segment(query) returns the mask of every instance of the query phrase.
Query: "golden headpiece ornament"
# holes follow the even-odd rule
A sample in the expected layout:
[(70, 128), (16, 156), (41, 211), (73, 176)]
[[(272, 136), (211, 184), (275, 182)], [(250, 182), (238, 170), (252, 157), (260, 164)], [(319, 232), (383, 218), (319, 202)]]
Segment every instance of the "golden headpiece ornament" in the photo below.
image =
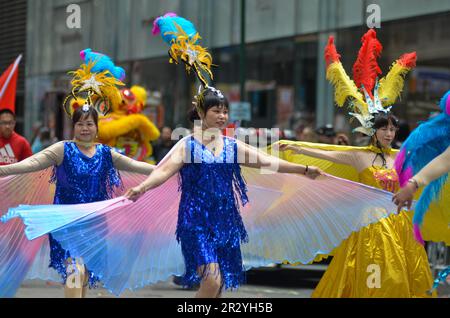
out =
[(93, 107), (101, 114), (106, 115), (111, 109), (111, 105), (120, 103), (122, 99), (120, 92), (117, 86), (124, 86), (122, 80), (125, 76), (125, 72), (121, 67), (116, 67), (112, 61), (108, 56), (87, 49), (80, 52), (80, 55), (85, 61), (78, 70), (69, 72), (69, 74), (73, 74), (73, 78), (71, 82), (72, 88), (71, 92), (64, 100), (63, 105), (64, 109), (70, 117), (78, 107), (83, 107), (83, 111), (88, 111), (89, 107)]

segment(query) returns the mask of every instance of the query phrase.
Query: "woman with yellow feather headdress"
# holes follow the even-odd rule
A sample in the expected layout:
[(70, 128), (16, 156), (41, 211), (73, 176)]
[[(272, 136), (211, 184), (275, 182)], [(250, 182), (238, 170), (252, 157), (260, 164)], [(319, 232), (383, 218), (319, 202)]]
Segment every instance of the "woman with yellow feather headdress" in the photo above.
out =
[[(390, 148), (398, 127), (397, 119), (389, 111), (402, 90), (405, 75), (415, 66), (416, 52), (405, 54), (394, 62), (387, 76), (378, 81), (378, 77), (381, 71), (377, 63), (382, 47), (376, 36), (375, 30), (371, 29), (362, 38), (362, 45), (353, 68), (353, 80), (346, 74), (334, 45), (334, 38), (330, 37), (325, 53), (327, 68), (327, 79), (335, 86), (335, 100), (338, 106), (348, 105), (351, 110), (350, 115), (361, 124), (354, 131), (369, 135), (372, 143), (366, 147), (339, 146), (301, 142), (280, 141), (278, 145), (281, 157), (292, 162), (317, 165), (329, 173), (395, 193), (399, 187), (398, 177), (395, 171), (394, 162), (397, 151)], [(403, 211), (397, 215), (392, 215), (364, 228), (348, 237), (333, 253), (334, 257), (327, 270), (314, 292), (312, 297), (425, 297), (432, 286), (432, 278), (425, 249), (414, 239), (410, 213)]]
[[(78, 70), (69, 73), (73, 74), (71, 93), (64, 100), (63, 107), (72, 120), (74, 135), (74, 139), (70, 141), (61, 141), (19, 163), (0, 168), (0, 177), (13, 176), (1, 185), (3, 194), (0, 200), (2, 208), (22, 204), (49, 204), (42, 210), (36, 205), (27, 206), (28, 213), (36, 213), (48, 216), (50, 220), (56, 205), (62, 205), (66, 214), (71, 212), (64, 206), (102, 201), (113, 198), (116, 190), (122, 186), (122, 176), (127, 183), (130, 178), (126, 173), (120, 176), (117, 170), (121, 170), (148, 175), (153, 171), (153, 166), (147, 163), (135, 161), (114, 151), (108, 146), (95, 142), (98, 131), (98, 113), (107, 114), (111, 105), (120, 101), (121, 97), (117, 86), (124, 84), (119, 79), (124, 77), (123, 69), (116, 67), (109, 57), (99, 53), (93, 52), (89, 49), (81, 52), (80, 56), (86, 60)], [(62, 281), (65, 286), (65, 296), (69, 298), (85, 298), (87, 286), (95, 288), (100, 279), (97, 274), (86, 267), (79, 255), (71, 248), (64, 248), (52, 233), (31, 241), (27, 240), (22, 226), (18, 220), (13, 220), (0, 226), (0, 249), (3, 256), (0, 262), (0, 296), (12, 297), (26, 276), (35, 279)], [(79, 235), (80, 228), (74, 226), (70, 235), (68, 230), (64, 230), (64, 236)], [(96, 240), (102, 241), (106, 235), (105, 231), (96, 234)], [(99, 255), (102, 266), (106, 265), (106, 258), (105, 254)], [(55, 184), (55, 190), (49, 186), (49, 180)], [(40, 225), (52, 223), (56, 217), (52, 221), (40, 222)], [(53, 177), (49, 172), (49, 167), (53, 167)], [(50, 253), (50, 263), (48, 266), (48, 253)]]

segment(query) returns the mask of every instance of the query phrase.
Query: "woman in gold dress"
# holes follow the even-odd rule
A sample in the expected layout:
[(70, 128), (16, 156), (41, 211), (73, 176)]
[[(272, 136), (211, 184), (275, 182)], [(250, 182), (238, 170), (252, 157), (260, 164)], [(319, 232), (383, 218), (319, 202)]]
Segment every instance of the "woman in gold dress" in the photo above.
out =
[[(353, 80), (346, 74), (334, 45), (334, 38), (330, 37), (325, 53), (327, 69), (327, 78), (334, 85), (336, 105), (341, 106), (347, 105), (351, 110), (350, 115), (362, 125), (353, 130), (371, 136), (371, 144), (366, 147), (341, 146), (301, 142), (281, 141), (278, 144), (283, 159), (298, 163), (315, 165), (328, 173), (395, 193), (399, 187), (398, 177), (393, 167), (396, 152), (390, 148), (398, 126), (397, 120), (390, 112), (391, 107), (395, 102), (402, 89), (405, 75), (415, 66), (416, 58), (415, 52), (405, 54), (395, 61), (387, 75), (378, 82), (378, 76), (382, 73), (376, 62), (383, 47), (376, 37), (376, 30), (370, 29), (362, 38), (362, 45), (353, 68)], [(426, 252), (423, 246), (414, 239), (410, 212), (402, 211), (353, 233), (331, 253), (334, 257), (323, 277), (311, 297), (425, 297), (433, 282)]]
[[(433, 281), (425, 248), (414, 239), (411, 217), (405, 210), (396, 215), (392, 215), (353, 234), (333, 251), (333, 259), (319, 284), (313, 293), (312, 297), (419, 297), (427, 296), (426, 292), (431, 288)], [(377, 130), (372, 139), (372, 144), (367, 147), (354, 147), (300, 143), (281, 143), (280, 150), (286, 151), (291, 160), (297, 162), (303, 162), (299, 154), (324, 160), (341, 165), (351, 166), (356, 170), (359, 182), (394, 193), (399, 189), (398, 177), (393, 166), (396, 153), (390, 146), (398, 126), (397, 121), (393, 115), (381, 115), (375, 119), (373, 128)]]

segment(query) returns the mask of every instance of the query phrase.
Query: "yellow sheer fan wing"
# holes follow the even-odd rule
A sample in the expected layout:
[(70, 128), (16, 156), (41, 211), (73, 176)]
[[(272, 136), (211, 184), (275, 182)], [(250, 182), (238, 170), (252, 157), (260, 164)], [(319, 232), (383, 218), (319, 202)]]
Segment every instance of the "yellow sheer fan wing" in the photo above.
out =
[[(320, 159), (310, 156), (302, 154), (296, 154), (289, 150), (281, 151), (280, 149), (278, 157), (287, 161), (306, 165), (317, 166), (325, 172), (332, 175), (354, 181), (359, 181), (358, 173), (354, 167), (349, 165), (339, 164), (324, 159)], [(305, 142), (282, 140), (276, 144), (290, 144), (301, 147), (306, 148), (330, 151), (356, 151), (367, 150), (367, 147), (362, 147), (344, 146), (324, 144)], [(276, 154), (271, 150), (272, 146), (269, 149), (274, 156)]]
[(446, 245), (450, 246), (450, 182), (447, 182), (442, 191), (442, 196), (439, 201), (431, 203), (430, 208), (425, 215), (423, 224), (421, 228), (422, 235), (425, 241), (441, 242), (445, 242)]

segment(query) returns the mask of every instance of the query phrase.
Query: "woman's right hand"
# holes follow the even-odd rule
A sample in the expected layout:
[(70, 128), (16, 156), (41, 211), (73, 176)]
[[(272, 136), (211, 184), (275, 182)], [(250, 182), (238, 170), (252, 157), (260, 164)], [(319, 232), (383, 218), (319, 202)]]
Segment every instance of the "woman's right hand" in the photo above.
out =
[(296, 146), (291, 144), (279, 144), (279, 148), (278, 146), (279, 151), (284, 151), (289, 150), (297, 154), (301, 154), (302, 152), (302, 148), (300, 146)]
[(417, 190), (417, 188), (413, 183), (407, 182), (409, 183), (393, 196), (392, 200), (398, 207), (398, 213), (400, 213), (402, 208), (405, 207), (409, 210), (411, 209), (412, 203), (414, 198), (414, 194)]
[(135, 202), (136, 201), (145, 193), (144, 188), (140, 185), (138, 186), (137, 186), (127, 190), (127, 191), (124, 195), (126, 198)]
[(308, 169), (305, 174), (306, 176), (307, 177), (314, 180), (315, 179), (320, 176), (323, 175), (323, 171), (319, 168), (314, 166), (308, 166)]

